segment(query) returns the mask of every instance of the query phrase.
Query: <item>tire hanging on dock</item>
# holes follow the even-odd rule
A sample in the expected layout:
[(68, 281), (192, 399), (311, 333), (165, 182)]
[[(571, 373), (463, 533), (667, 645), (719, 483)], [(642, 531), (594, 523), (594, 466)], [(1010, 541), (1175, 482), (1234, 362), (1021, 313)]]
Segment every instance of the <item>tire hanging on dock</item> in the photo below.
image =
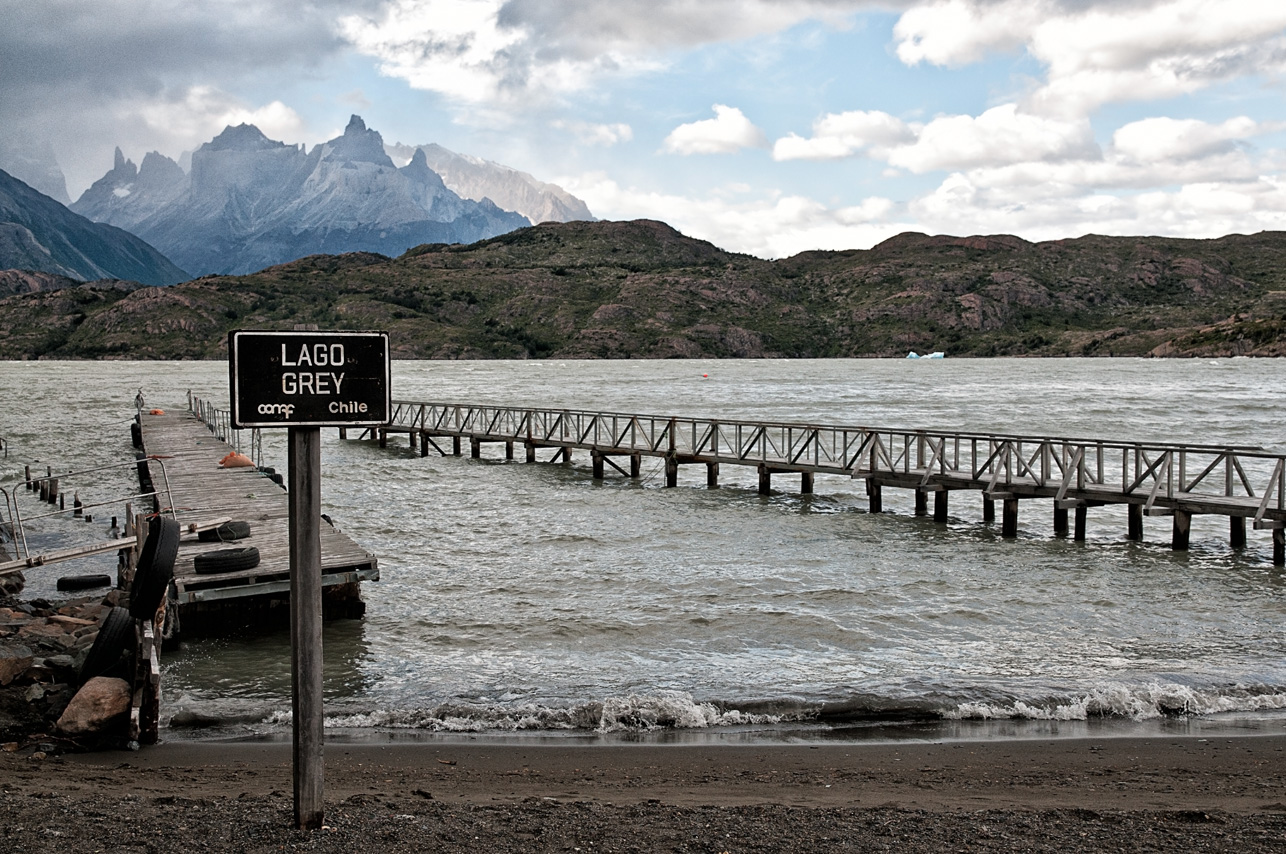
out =
[(125, 608), (113, 607), (106, 615), (81, 669), (78, 682), (83, 685), (92, 678), (110, 674), (117, 665), (126, 649), (132, 646), (134, 638), (134, 620)]
[(180, 529), (177, 521), (168, 517), (155, 517), (150, 522), (149, 531), (142, 550), (130, 590), (130, 613), (135, 619), (148, 620), (153, 618), (163, 599), (168, 585), (173, 576), (173, 569), (179, 545)]

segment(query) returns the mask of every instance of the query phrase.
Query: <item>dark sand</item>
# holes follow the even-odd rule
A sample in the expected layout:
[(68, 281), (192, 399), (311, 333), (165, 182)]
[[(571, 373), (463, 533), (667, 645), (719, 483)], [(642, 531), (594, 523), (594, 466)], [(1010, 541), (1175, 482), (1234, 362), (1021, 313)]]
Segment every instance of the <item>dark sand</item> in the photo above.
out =
[(325, 828), (313, 831), (294, 831), (290, 744), (170, 743), (141, 750), (34, 758), (20, 754), (0, 755), (0, 849), (25, 852), (138, 851), (549, 851), (802, 852), (825, 851), (1166, 851), (1283, 852), (1286, 845), (1286, 736), (1120, 738), (877, 744), (848, 742), (813, 745), (587, 745), (558, 740), (327, 744)]

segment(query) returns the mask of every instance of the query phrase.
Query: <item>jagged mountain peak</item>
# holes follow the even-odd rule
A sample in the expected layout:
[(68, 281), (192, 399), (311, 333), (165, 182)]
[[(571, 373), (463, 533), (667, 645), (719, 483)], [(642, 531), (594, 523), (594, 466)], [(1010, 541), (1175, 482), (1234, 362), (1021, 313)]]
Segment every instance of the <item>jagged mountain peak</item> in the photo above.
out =
[(243, 123), (236, 126), (228, 126), (211, 141), (202, 145), (199, 151), (218, 151), (222, 150), (255, 151), (284, 148), (289, 147), (285, 143), (271, 140), (263, 134), (257, 126)]
[(382, 137), (377, 131), (369, 130), (362, 119), (356, 115), (352, 115), (343, 135), (324, 144), (323, 160), (354, 163), (363, 162), (373, 163), (381, 166), (394, 167), (393, 161), (385, 151)]

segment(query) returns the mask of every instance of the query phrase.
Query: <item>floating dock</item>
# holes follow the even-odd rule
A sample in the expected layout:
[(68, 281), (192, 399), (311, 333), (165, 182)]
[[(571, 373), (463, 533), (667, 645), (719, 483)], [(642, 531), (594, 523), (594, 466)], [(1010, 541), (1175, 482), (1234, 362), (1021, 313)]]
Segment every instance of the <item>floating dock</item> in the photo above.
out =
[[(803, 494), (812, 493), (815, 474), (822, 473), (864, 480), (871, 512), (882, 512), (884, 487), (914, 490), (916, 515), (927, 515), (930, 494), (935, 522), (947, 523), (951, 493), (971, 490), (981, 494), (983, 522), (993, 522), (998, 501), (1002, 506), (1001, 536), (1017, 537), (1020, 502), (1036, 498), (1053, 501), (1053, 534), (1084, 540), (1088, 512), (1097, 507), (1122, 504), (1127, 510), (1127, 539), (1142, 540), (1144, 516), (1172, 516), (1172, 548), (1188, 549), (1193, 515), (1219, 515), (1229, 519), (1229, 541), (1234, 548), (1245, 547), (1247, 520), (1257, 530), (1271, 530), (1274, 565), (1286, 566), (1286, 457), (1257, 447), (1154, 443), (947, 431), (893, 429), (494, 406), (396, 400), (390, 424), (372, 431), (383, 445), (391, 434), (407, 434), (412, 447), (447, 455), (438, 439), (451, 439), (451, 454), (462, 455), (462, 440), (469, 439), (471, 456), (478, 458), (485, 443), (503, 443), (507, 459), (513, 459), (515, 444), (524, 446), (526, 462), (536, 462), (538, 449), (554, 449), (552, 461), (569, 462), (574, 450), (588, 451), (595, 479), (603, 478), (607, 467), (637, 479), (643, 455), (665, 459), (665, 486), (675, 487), (680, 465), (705, 465), (707, 487), (717, 488), (721, 464), (756, 467), (760, 494), (770, 493), (774, 475), (796, 474)], [(614, 460), (628, 461), (628, 470)]]
[[(224, 544), (183, 536), (175, 565), (171, 604), (177, 607), (181, 633), (203, 633), (229, 625), (261, 622), (266, 618), (285, 619), (289, 610), (289, 511), (283, 476), (256, 466), (222, 468), (219, 462), (233, 450), (222, 421), (200, 417), (206, 408), (196, 401), (193, 411), (139, 412), (135, 440), (146, 459), (139, 462), (140, 477), (148, 476), (155, 488), (158, 513), (172, 513), (183, 528), (208, 528), (220, 521), (244, 521), (250, 524), (251, 536)], [(327, 617), (359, 617), (366, 607), (360, 596), (360, 582), (379, 580), (378, 560), (330, 524), (321, 524), (321, 558), (324, 610)], [(197, 574), (193, 558), (202, 553), (243, 546), (255, 546), (261, 559), (256, 567), (234, 571)]]

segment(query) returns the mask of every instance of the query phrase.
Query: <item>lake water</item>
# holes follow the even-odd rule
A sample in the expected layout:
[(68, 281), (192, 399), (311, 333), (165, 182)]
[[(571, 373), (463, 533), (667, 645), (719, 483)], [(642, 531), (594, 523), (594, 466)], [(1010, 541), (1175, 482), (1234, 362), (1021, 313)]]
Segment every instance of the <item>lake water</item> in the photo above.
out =
[[(706, 490), (704, 466), (681, 471), (678, 489), (664, 489), (660, 460), (644, 458), (643, 478), (592, 480), (586, 453), (571, 466), (506, 462), (495, 445), (481, 459), (421, 457), (402, 442), (345, 441), (325, 429), (323, 505), (339, 527), (379, 558), (382, 581), (364, 585), (367, 618), (326, 624), (325, 679), (328, 725), (336, 734), (513, 733), (649, 739), (1020, 736), (1099, 732), (1281, 730), (1286, 724), (1286, 576), (1272, 565), (1269, 535), (1251, 530), (1245, 550), (1229, 548), (1226, 518), (1196, 517), (1189, 553), (1170, 551), (1168, 519), (1147, 519), (1144, 543), (1128, 542), (1123, 509), (1092, 509), (1085, 543), (1053, 538), (1049, 502), (1024, 502), (1017, 541), (982, 523), (979, 495), (954, 495), (949, 525), (914, 516), (911, 492), (885, 489), (885, 514), (868, 515), (861, 481), (818, 475), (813, 496), (798, 495), (796, 478), (779, 475), (769, 498), (758, 495), (755, 469), (723, 466), (720, 489)], [(684, 415), (1250, 445), (1286, 452), (1282, 364), (1267, 360), (948, 360), (397, 362), (393, 370), (394, 398)], [(22, 465), (66, 471), (132, 459), (128, 427), (140, 388), (150, 406), (182, 408), (188, 389), (226, 406), (226, 363), (0, 363), (0, 437), (8, 446), (0, 487), (19, 492)], [(219, 721), (212, 729), (168, 728), (163, 738), (288, 733), (290, 694), (288, 632), (282, 628), (237, 638), (191, 641), (164, 657), (163, 716)], [(99, 538), (114, 511), (103, 507), (92, 526), (54, 518), (31, 524), (34, 548)], [(53, 594), (53, 578), (76, 571), (110, 571), (110, 556), (28, 572), (28, 595)], [(97, 474), (83, 501), (131, 487), (128, 468)], [(266, 431), (266, 463), (285, 469), (285, 434)]]

